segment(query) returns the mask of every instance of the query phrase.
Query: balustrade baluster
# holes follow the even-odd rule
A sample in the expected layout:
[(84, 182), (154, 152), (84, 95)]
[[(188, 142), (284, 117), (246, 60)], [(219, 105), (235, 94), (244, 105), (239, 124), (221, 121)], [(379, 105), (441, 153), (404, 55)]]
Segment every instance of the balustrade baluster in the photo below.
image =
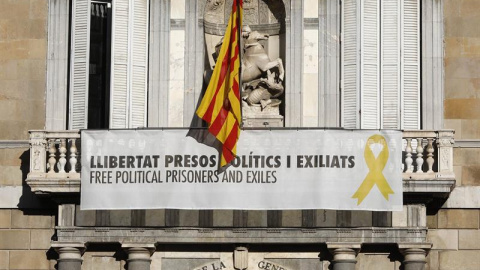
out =
[(52, 138), (50, 141), (49, 139), (49, 156), (48, 165), (49, 163), (48, 173), (51, 174), (55, 173), (54, 168), (56, 163), (56, 159), (55, 155), (56, 151), (55, 142)]
[(69, 160), (71, 168), (69, 173), (76, 173), (77, 155), (76, 139), (74, 138), (75, 139), (71, 139), (70, 154), (70, 160)]
[(406, 138), (407, 143), (405, 151), (406, 151), (406, 157), (405, 161), (406, 167), (406, 172), (409, 173), (413, 172), (412, 164), (413, 162), (412, 155), (411, 138)]
[(422, 167), (424, 162), (423, 157), (423, 152), (424, 150), (422, 144), (423, 138), (417, 138), (417, 146), (416, 150), (417, 154), (416, 162), (417, 168), (416, 172), (419, 173), (423, 173)]
[(67, 148), (66, 147), (66, 139), (62, 139), (60, 140), (59, 153), (60, 153), (59, 156), (60, 156), (57, 166), (59, 173), (65, 173), (66, 157)]
[(433, 154), (434, 150), (433, 145), (433, 140), (432, 138), (428, 138), (427, 153), (427, 159), (428, 169), (427, 173), (433, 173), (433, 167), (434, 161)]

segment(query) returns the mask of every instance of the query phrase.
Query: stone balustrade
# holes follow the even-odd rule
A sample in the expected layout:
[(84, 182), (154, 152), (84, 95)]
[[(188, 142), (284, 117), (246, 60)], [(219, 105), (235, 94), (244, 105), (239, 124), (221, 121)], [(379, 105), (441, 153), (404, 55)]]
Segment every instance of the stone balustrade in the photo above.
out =
[(404, 145), (402, 158), (403, 164), (403, 179), (423, 180), (428, 179), (454, 179), (453, 166), (453, 154), (454, 134), (454, 130), (431, 131), (415, 130), (410, 131), (404, 131), (403, 136)]
[[(80, 134), (79, 130), (65, 131), (55, 131), (33, 130), (30, 134), (30, 170), (26, 181), (35, 193), (51, 193), (80, 192), (80, 148)], [(425, 181), (438, 180), (446, 180), (455, 181), (453, 170), (453, 154), (454, 134), (453, 130), (430, 131), (418, 130), (404, 131), (403, 138), (403, 178), (411, 188), (412, 180), (424, 181), (422, 185), (429, 184)], [(446, 189), (451, 189), (451, 183)]]
[(30, 186), (33, 192), (40, 193), (52, 193), (75, 192), (79, 192), (80, 184), (80, 133), (78, 130), (66, 131), (51, 131), (35, 130), (30, 132), (30, 170), (26, 181)]

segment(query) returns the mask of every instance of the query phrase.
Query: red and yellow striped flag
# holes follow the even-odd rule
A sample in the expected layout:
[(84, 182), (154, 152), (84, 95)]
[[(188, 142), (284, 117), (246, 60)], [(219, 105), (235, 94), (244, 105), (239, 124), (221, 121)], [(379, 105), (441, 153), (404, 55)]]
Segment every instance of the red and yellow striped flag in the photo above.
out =
[(236, 156), (236, 146), (240, 132), (241, 114), (239, 77), (240, 73), (240, 48), (239, 31), (241, 27), (243, 12), (243, 0), (234, 0), (230, 17), (223, 41), (211, 79), (206, 90), (203, 98), (196, 112), (197, 115), (208, 123), (210, 133), (214, 135), (218, 141), (222, 144), (220, 165), (222, 167), (230, 163)]

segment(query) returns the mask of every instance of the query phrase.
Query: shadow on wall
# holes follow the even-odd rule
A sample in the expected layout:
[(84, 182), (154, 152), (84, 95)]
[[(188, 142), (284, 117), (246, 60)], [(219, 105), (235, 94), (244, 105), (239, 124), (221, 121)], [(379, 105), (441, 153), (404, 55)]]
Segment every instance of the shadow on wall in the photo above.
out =
[(57, 206), (50, 197), (46, 196), (39, 196), (33, 193), (30, 187), (26, 183), (26, 179), (28, 174), (30, 170), (30, 149), (21, 154), (19, 158), (21, 161), (20, 169), (22, 173), (22, 194), (17, 205), (18, 208), (23, 211), (25, 215), (55, 215)]

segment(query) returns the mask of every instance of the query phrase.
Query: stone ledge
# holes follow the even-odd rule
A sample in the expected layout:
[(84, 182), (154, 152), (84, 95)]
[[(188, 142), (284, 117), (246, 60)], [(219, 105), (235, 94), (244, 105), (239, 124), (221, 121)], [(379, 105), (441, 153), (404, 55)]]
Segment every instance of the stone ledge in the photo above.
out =
[(0, 149), (4, 149), (21, 148), (29, 148), (30, 144), (31, 143), (27, 140), (0, 140)]
[(474, 139), (456, 139), (455, 142), (454, 147), (457, 148), (480, 148), (480, 140)]
[(47, 172), (40, 174), (29, 174), (25, 182), (31, 187), (32, 192), (39, 194), (64, 193), (80, 193), (80, 173), (75, 173), (71, 174), (67, 173), (60, 175), (57, 173), (50, 177)]
[[(26, 180), (26, 183), (31, 187), (32, 191), (38, 194), (61, 193), (80, 193), (80, 174), (78, 173), (73, 174), (65, 173), (62, 177), (55, 173), (55, 177), (49, 177), (47, 173), (43, 173), (43, 175), (29, 175)], [(403, 192), (408, 193), (428, 193), (443, 194), (446, 196), (455, 188), (455, 179), (437, 180), (433, 179), (423, 180), (405, 179), (404, 176), (403, 185)]]
[(219, 229), (213, 228), (210, 233), (203, 232), (201, 227), (197, 229), (187, 228), (177, 228), (173, 232), (171, 228), (153, 229), (145, 229), (139, 230), (124, 228), (109, 228), (103, 227), (101, 231), (94, 227), (57, 227), (58, 241), (63, 242), (138, 243), (160, 243), (183, 244), (197, 243), (212, 244), (242, 243), (251, 244), (314, 244), (331, 242), (342, 243), (350, 243), (354, 242), (365, 243), (380, 243), (384, 244), (401, 242), (404, 243), (426, 243), (427, 239), (427, 228), (381, 228), (382, 233), (377, 233), (378, 229), (373, 227), (363, 228), (352, 228), (347, 231), (334, 228), (325, 228), (311, 229), (307, 234), (301, 229), (283, 229), (279, 228), (275, 234), (269, 233), (269, 229), (265, 228), (246, 228), (245, 233), (239, 234), (235, 232), (235, 229)]
[(437, 180), (429, 179), (431, 180), (423, 180), (403, 179), (403, 191), (406, 193), (445, 193), (446, 197), (454, 188), (456, 183), (455, 179)]

